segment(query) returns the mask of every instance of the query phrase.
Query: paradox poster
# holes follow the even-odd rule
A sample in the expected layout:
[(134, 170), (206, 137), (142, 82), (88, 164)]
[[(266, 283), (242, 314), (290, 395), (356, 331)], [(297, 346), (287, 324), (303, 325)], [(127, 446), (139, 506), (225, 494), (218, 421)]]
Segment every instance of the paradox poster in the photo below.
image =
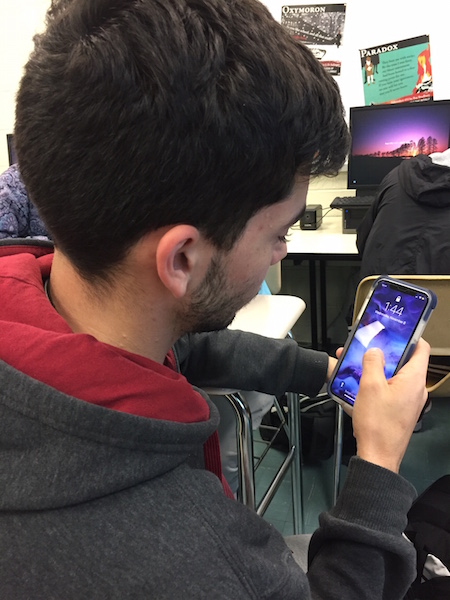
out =
[(341, 75), (341, 63), (340, 50), (344, 29), (346, 4), (321, 4), (319, 5), (286, 5), (281, 7), (281, 24), (287, 28), (293, 37), (300, 40), (309, 46), (311, 50), (327, 71), (333, 75)]
[(364, 91), (365, 105), (405, 102), (433, 99), (433, 86), (429, 35), (424, 35), (417, 37), (389, 43), (359, 50)]

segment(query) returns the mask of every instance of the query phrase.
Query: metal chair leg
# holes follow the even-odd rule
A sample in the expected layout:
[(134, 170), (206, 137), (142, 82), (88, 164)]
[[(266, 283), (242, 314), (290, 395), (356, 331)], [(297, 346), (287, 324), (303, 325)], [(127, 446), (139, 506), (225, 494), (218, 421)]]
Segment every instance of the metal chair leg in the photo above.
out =
[(225, 395), (236, 413), (238, 456), (238, 498), (241, 502), (257, 512), (260, 516), (264, 514), (288, 469), (292, 468), (293, 534), (303, 533), (303, 488), (302, 483), (300, 409), (299, 396), (294, 393), (287, 393), (288, 417), (288, 434), (290, 442), (290, 450), (280, 467), (268, 489), (256, 507), (254, 468), (253, 438), (251, 413), (244, 397), (238, 392), (230, 392)]
[(294, 447), (294, 454), (292, 464), (292, 491), (293, 513), (293, 524), (294, 534), (303, 533), (304, 514), (303, 513), (303, 492), (302, 469), (302, 454), (300, 412), (300, 400), (298, 394), (290, 392), (285, 396), (287, 396), (289, 427), (289, 437), (291, 448)]
[(342, 457), (343, 435), (343, 422), (344, 412), (342, 406), (336, 403), (336, 422), (334, 444), (334, 460), (333, 483), (333, 506), (336, 502), (339, 494), (340, 476)]
[(237, 431), (238, 459), (238, 479), (239, 483), (238, 494), (238, 499), (244, 504), (250, 507), (251, 509), (256, 510), (254, 470), (253, 438), (252, 427), (252, 417), (247, 403), (241, 394), (237, 392), (226, 394), (226, 395), (236, 413)]
[(297, 394), (293, 393), (287, 393), (288, 419), (288, 435), (290, 448), (287, 456), (283, 461), (270, 485), (257, 507), (257, 514), (263, 516), (280, 484), (290, 467), (291, 467), (292, 480), (291, 484), (292, 490), (293, 512), (293, 526), (294, 534), (303, 533), (303, 510), (301, 456), (300, 421), (299, 398)]

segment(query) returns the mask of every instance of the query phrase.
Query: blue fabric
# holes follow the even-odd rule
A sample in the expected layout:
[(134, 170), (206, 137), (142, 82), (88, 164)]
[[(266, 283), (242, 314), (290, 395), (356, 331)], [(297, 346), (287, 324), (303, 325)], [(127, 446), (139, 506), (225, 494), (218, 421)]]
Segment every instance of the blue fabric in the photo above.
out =
[(29, 237), (43, 237), (48, 238), (45, 226), (38, 215), (36, 208), (30, 201), (19, 171), (17, 164), (13, 164), (4, 172), (0, 176), (0, 239), (6, 238)]
[(264, 282), (262, 283), (259, 291), (258, 294), (269, 295), (271, 295), (271, 293), (266, 281), (262, 281)]

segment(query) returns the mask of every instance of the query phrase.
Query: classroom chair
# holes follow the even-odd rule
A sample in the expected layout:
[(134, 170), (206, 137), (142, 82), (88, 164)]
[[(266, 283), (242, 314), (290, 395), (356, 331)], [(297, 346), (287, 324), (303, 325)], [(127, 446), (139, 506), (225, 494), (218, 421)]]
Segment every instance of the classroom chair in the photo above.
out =
[[(289, 440), (289, 451), (257, 506), (255, 495), (255, 470), (261, 461), (255, 464), (253, 446), (253, 433), (251, 413), (241, 389), (231, 389), (209, 388), (204, 390), (211, 396), (225, 397), (233, 408), (236, 418), (239, 481), (238, 499), (262, 516), (265, 512), (284, 477), (290, 468), (292, 476), (292, 490), (294, 533), (301, 533), (303, 528), (303, 510), (301, 476), (301, 450), (299, 396), (293, 393), (287, 393), (287, 424), (285, 414), (275, 397), (274, 404)], [(286, 337), (306, 307), (305, 302), (299, 297), (283, 295), (257, 295), (253, 300), (239, 311), (231, 324), (230, 328), (281, 339)]]

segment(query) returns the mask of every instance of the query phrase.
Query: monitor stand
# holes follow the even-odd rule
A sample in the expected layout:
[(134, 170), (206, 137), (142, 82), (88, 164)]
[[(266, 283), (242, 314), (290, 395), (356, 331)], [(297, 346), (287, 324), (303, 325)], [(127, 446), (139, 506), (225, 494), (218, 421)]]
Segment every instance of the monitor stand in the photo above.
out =
[(366, 188), (362, 188), (356, 189), (356, 196), (375, 196), (377, 192), (378, 188), (379, 187), (364, 187)]

